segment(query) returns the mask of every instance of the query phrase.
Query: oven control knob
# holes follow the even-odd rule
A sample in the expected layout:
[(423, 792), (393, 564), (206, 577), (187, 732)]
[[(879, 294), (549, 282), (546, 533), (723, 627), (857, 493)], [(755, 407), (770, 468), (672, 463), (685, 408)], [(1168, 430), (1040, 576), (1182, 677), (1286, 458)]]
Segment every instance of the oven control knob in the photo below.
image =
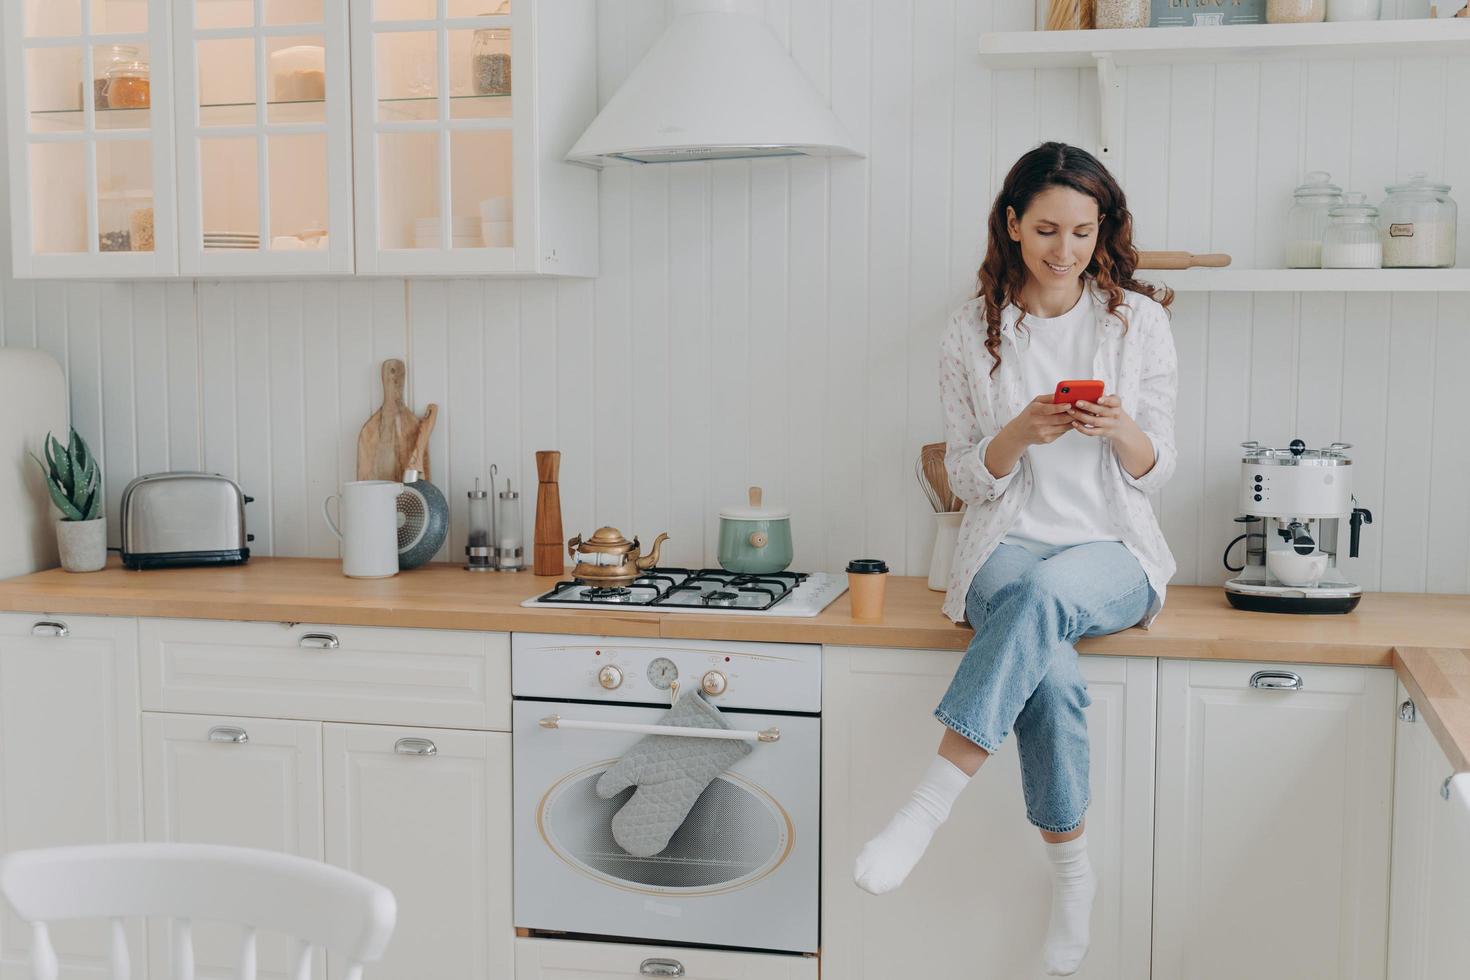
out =
[(623, 673), (617, 666), (607, 665), (600, 669), (597, 676), (599, 684), (604, 688), (610, 690), (618, 688), (623, 680)]
[(701, 684), (702, 689), (707, 695), (716, 696), (723, 694), (727, 688), (727, 679), (720, 671), (712, 670), (704, 673)]

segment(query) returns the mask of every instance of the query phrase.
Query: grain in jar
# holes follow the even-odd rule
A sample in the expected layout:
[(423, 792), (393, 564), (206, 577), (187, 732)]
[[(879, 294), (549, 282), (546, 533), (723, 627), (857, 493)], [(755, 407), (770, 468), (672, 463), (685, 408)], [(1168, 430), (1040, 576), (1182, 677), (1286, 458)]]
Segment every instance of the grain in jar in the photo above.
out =
[(1323, 238), (1321, 257), (1322, 268), (1371, 269), (1381, 267), (1383, 251), (1377, 227), (1379, 212), (1377, 208), (1365, 202), (1365, 195), (1360, 192), (1351, 192), (1343, 195), (1343, 201), (1329, 210), (1330, 221)]
[(1326, 13), (1326, 0), (1268, 0), (1267, 9), (1267, 22), (1275, 24), (1284, 23), (1310, 23), (1323, 21)]
[(1149, 0), (1093, 0), (1094, 26), (1099, 29), (1122, 29), (1145, 28), (1149, 25), (1151, 4)]
[(109, 69), (107, 93), (109, 109), (126, 109), (147, 108), (150, 104), (150, 89), (149, 66), (141, 61), (116, 64)]
[(1380, 223), (1384, 267), (1431, 268), (1454, 266), (1456, 253), (1457, 205), (1449, 195), (1450, 186), (1429, 181), (1425, 172), (1414, 172), (1408, 182), (1386, 186), (1387, 196), (1380, 209)]

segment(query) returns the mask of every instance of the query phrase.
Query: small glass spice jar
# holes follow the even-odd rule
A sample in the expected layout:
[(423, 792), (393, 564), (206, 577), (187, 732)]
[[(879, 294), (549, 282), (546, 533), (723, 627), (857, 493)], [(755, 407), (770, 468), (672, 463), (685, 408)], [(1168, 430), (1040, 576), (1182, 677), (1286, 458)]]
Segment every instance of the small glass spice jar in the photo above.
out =
[[(510, 95), (512, 90), (512, 75), (511, 30), (505, 27), (478, 28), (474, 33), (472, 44), (472, 75), (474, 94), (479, 95)], [(497, 8), (494, 14), (482, 14), (482, 16), (506, 16), (509, 11), (509, 4), (507, 0)]]
[(149, 65), (145, 62), (136, 60), (129, 62), (121, 62), (109, 67), (107, 88), (108, 106), (112, 109), (128, 109), (147, 108), (150, 104), (150, 78)]
[(1124, 29), (1145, 28), (1149, 26), (1151, 7), (1151, 0), (1093, 0), (1094, 26), (1098, 29)]
[(1425, 172), (1414, 172), (1407, 183), (1386, 186), (1387, 195), (1381, 207), (1380, 222), (1384, 267), (1409, 268), (1433, 268), (1454, 266), (1456, 258), (1457, 205), (1449, 195), (1449, 185), (1430, 182)]
[(1322, 242), (1329, 220), (1329, 209), (1342, 202), (1342, 189), (1330, 181), (1330, 175), (1322, 170), (1307, 173), (1306, 181), (1294, 190), (1294, 200), (1287, 217), (1286, 268), (1320, 268)]
[(1329, 210), (1330, 222), (1324, 234), (1322, 249), (1322, 268), (1372, 269), (1381, 267), (1383, 251), (1378, 228), (1379, 209), (1366, 203), (1362, 192), (1348, 192), (1340, 203)]
[(524, 564), (521, 531), (521, 505), (519, 492), (512, 490), (509, 478), (506, 482), (506, 489), (498, 494), (497, 501), (496, 526), (499, 538), (496, 547), (496, 566), (499, 571), (516, 572), (523, 570)]
[[(494, 570), (495, 565), (495, 546), (493, 514), (488, 493), (480, 487), (480, 478), (476, 478), (474, 490), (468, 492), (468, 532), (466, 546), (466, 569), (478, 571)], [(491, 479), (493, 487), (495, 467), (491, 466)]]
[(1324, 21), (1326, 12), (1326, 0), (1268, 0), (1266, 18), (1268, 23), (1311, 23)]

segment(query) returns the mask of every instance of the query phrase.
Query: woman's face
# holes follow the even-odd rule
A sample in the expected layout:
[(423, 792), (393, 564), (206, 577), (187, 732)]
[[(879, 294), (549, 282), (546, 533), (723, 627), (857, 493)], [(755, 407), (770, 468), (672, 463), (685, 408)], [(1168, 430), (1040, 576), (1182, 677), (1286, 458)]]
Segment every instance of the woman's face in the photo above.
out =
[(1007, 221), (1010, 237), (1020, 244), (1023, 261), (1032, 279), (1041, 285), (1055, 285), (1078, 279), (1089, 265), (1097, 244), (1098, 231), (1101, 220), (1097, 200), (1070, 187), (1052, 186), (1037, 194), (1019, 218), (1013, 208), (1007, 208)]

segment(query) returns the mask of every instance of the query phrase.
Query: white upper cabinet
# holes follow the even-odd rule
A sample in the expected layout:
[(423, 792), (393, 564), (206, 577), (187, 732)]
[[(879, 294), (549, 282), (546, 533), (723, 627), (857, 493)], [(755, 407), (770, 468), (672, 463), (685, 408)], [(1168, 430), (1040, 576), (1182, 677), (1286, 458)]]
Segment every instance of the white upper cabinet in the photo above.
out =
[(389, 275), (503, 273), (596, 274), (596, 173), (562, 159), (596, 112), (594, 9), (588, 0), (359, 0), (353, 4), (354, 119), (358, 272)]
[(173, 0), (177, 101), (179, 267), (182, 275), (304, 275), (352, 272), (352, 176), (347, 5), (320, 0)]
[(22, 277), (154, 277), (178, 272), (174, 193), (173, 92), (167, 0), (9, 0), (4, 9), (12, 248), (15, 275)]
[(18, 277), (84, 278), (369, 275), (596, 275), (597, 173), (563, 157), (597, 112), (595, 14), (592, 0), (26, 0), (4, 4), (14, 268)]

